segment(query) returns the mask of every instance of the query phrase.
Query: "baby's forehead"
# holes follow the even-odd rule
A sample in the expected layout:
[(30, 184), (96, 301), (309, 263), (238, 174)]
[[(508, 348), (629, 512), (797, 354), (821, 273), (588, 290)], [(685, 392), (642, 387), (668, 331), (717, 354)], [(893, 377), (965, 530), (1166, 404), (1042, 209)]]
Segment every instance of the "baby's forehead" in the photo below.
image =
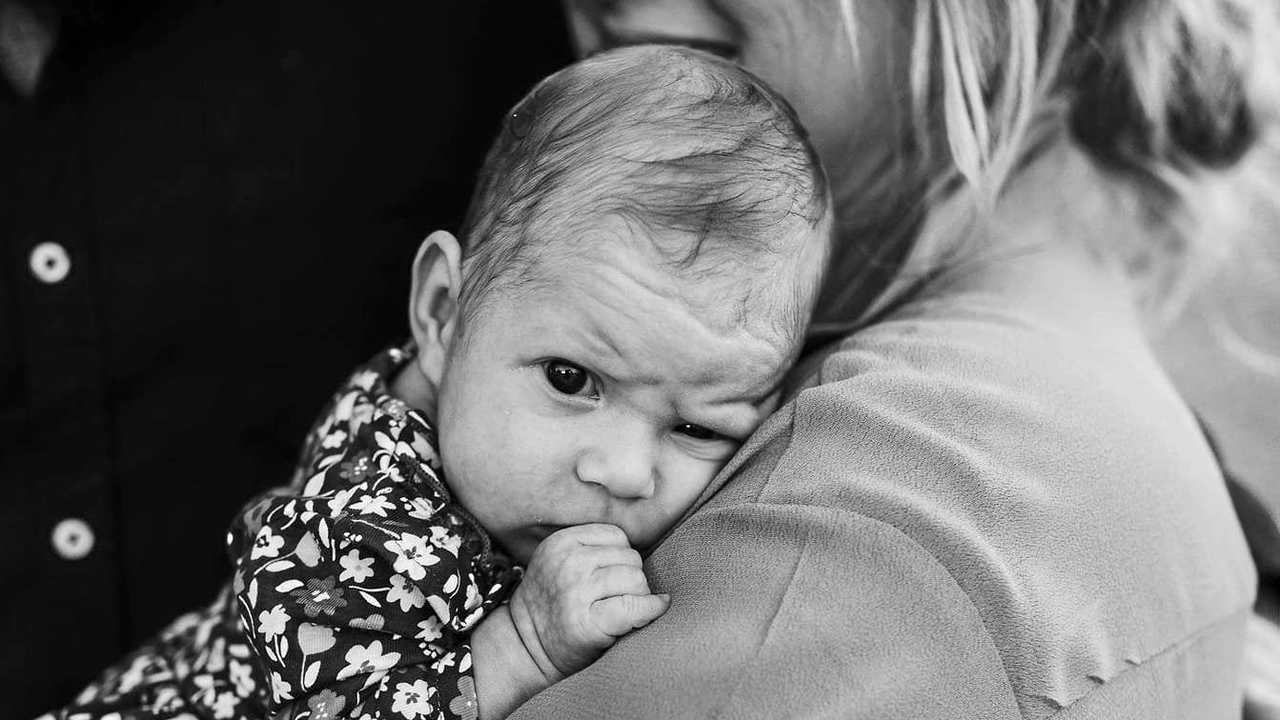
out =
[[(793, 357), (807, 328), (812, 297), (821, 279), (821, 260), (814, 261), (796, 247), (770, 248), (757, 244), (734, 244), (732, 240), (711, 241), (616, 219), (601, 219), (586, 227), (570, 228), (544, 235), (534, 259), (534, 265), (555, 264), (560, 278), (616, 278), (619, 292), (647, 292), (677, 300), (699, 323), (720, 333), (746, 332), (780, 347), (783, 358)], [(568, 294), (582, 302), (597, 302), (590, 296)], [(820, 239), (793, 239), (788, 245), (808, 242), (819, 243)], [(530, 276), (546, 274), (534, 269)], [(788, 232), (807, 232), (792, 227)]]

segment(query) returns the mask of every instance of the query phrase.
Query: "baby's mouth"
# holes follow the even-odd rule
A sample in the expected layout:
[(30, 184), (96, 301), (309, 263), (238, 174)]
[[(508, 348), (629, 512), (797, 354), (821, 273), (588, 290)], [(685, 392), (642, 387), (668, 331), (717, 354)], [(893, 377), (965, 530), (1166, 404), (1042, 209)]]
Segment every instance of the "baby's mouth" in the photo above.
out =
[(549, 523), (537, 523), (529, 527), (529, 533), (540, 542), (552, 534), (564, 528), (569, 527), (568, 525)]

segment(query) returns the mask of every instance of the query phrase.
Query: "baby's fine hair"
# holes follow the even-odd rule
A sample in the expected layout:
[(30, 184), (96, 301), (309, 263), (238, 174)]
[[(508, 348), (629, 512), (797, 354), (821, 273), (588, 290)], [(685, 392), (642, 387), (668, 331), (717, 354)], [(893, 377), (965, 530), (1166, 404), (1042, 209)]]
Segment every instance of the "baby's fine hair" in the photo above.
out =
[(688, 48), (667, 46), (632, 46), (597, 55), (555, 73), (536, 86), (510, 112), (484, 163), (461, 234), (464, 245), (464, 283), (460, 300), (466, 315), (494, 284), (528, 280), (546, 246), (580, 237), (603, 218), (618, 218), (653, 235), (677, 240), (655, 248), (673, 270), (714, 273), (717, 267), (763, 267), (755, 260), (798, 256), (797, 236), (827, 224), (830, 209), (826, 176), (804, 130), (787, 102), (753, 75), (720, 58)]

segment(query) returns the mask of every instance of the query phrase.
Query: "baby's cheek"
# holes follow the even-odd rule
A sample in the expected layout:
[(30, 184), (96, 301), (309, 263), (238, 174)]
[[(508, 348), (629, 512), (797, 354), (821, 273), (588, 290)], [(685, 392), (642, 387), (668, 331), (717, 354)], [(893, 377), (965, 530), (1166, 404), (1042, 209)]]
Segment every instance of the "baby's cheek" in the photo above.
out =
[(701, 455), (682, 453), (678, 455), (673, 465), (669, 483), (671, 492), (674, 497), (696, 496), (708, 485), (719, 471), (728, 461), (731, 456), (731, 450), (724, 448), (717, 448), (713, 451), (707, 448)]
[(484, 468), (474, 484), (478, 485), (494, 526), (515, 529), (522, 525), (540, 522), (542, 518), (551, 516), (552, 507), (548, 507), (556, 498), (561, 477), (567, 473), (564, 449), (556, 442), (557, 436), (547, 419), (524, 416), (517, 412), (510, 412), (496, 419), (491, 433), (470, 451), (475, 466)]
[(442, 460), (446, 481), (458, 501), (472, 513), (486, 528), (495, 529), (503, 525), (502, 510), (511, 501), (507, 496), (513, 470), (519, 466), (518, 458), (513, 458), (508, 450), (500, 416), (472, 415), (441, 429), (440, 435)]
[(663, 486), (655, 497), (647, 519), (650, 532), (660, 535), (668, 530), (693, 504), (709, 485), (726, 461), (701, 459), (686, 457), (678, 461), (663, 478)]

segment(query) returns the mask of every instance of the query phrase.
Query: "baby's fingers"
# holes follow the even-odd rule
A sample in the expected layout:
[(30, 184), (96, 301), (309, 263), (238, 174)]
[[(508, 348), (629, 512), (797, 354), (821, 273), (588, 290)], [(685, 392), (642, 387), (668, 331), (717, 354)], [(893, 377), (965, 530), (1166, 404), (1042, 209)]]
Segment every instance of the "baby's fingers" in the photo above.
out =
[(592, 573), (592, 580), (596, 597), (601, 598), (622, 595), (635, 595), (640, 596), (649, 595), (651, 591), (643, 573), (638, 567), (618, 565), (612, 565), (598, 568)]
[(590, 610), (591, 618), (596, 628), (608, 635), (616, 638), (646, 625), (662, 615), (670, 605), (669, 596), (664, 594), (632, 595), (634, 594), (610, 596), (593, 602)]
[(615, 525), (603, 523), (590, 523), (582, 525), (568, 527), (561, 530), (555, 534), (569, 537), (584, 545), (595, 546), (607, 546), (630, 547), (627, 536), (621, 528)]

